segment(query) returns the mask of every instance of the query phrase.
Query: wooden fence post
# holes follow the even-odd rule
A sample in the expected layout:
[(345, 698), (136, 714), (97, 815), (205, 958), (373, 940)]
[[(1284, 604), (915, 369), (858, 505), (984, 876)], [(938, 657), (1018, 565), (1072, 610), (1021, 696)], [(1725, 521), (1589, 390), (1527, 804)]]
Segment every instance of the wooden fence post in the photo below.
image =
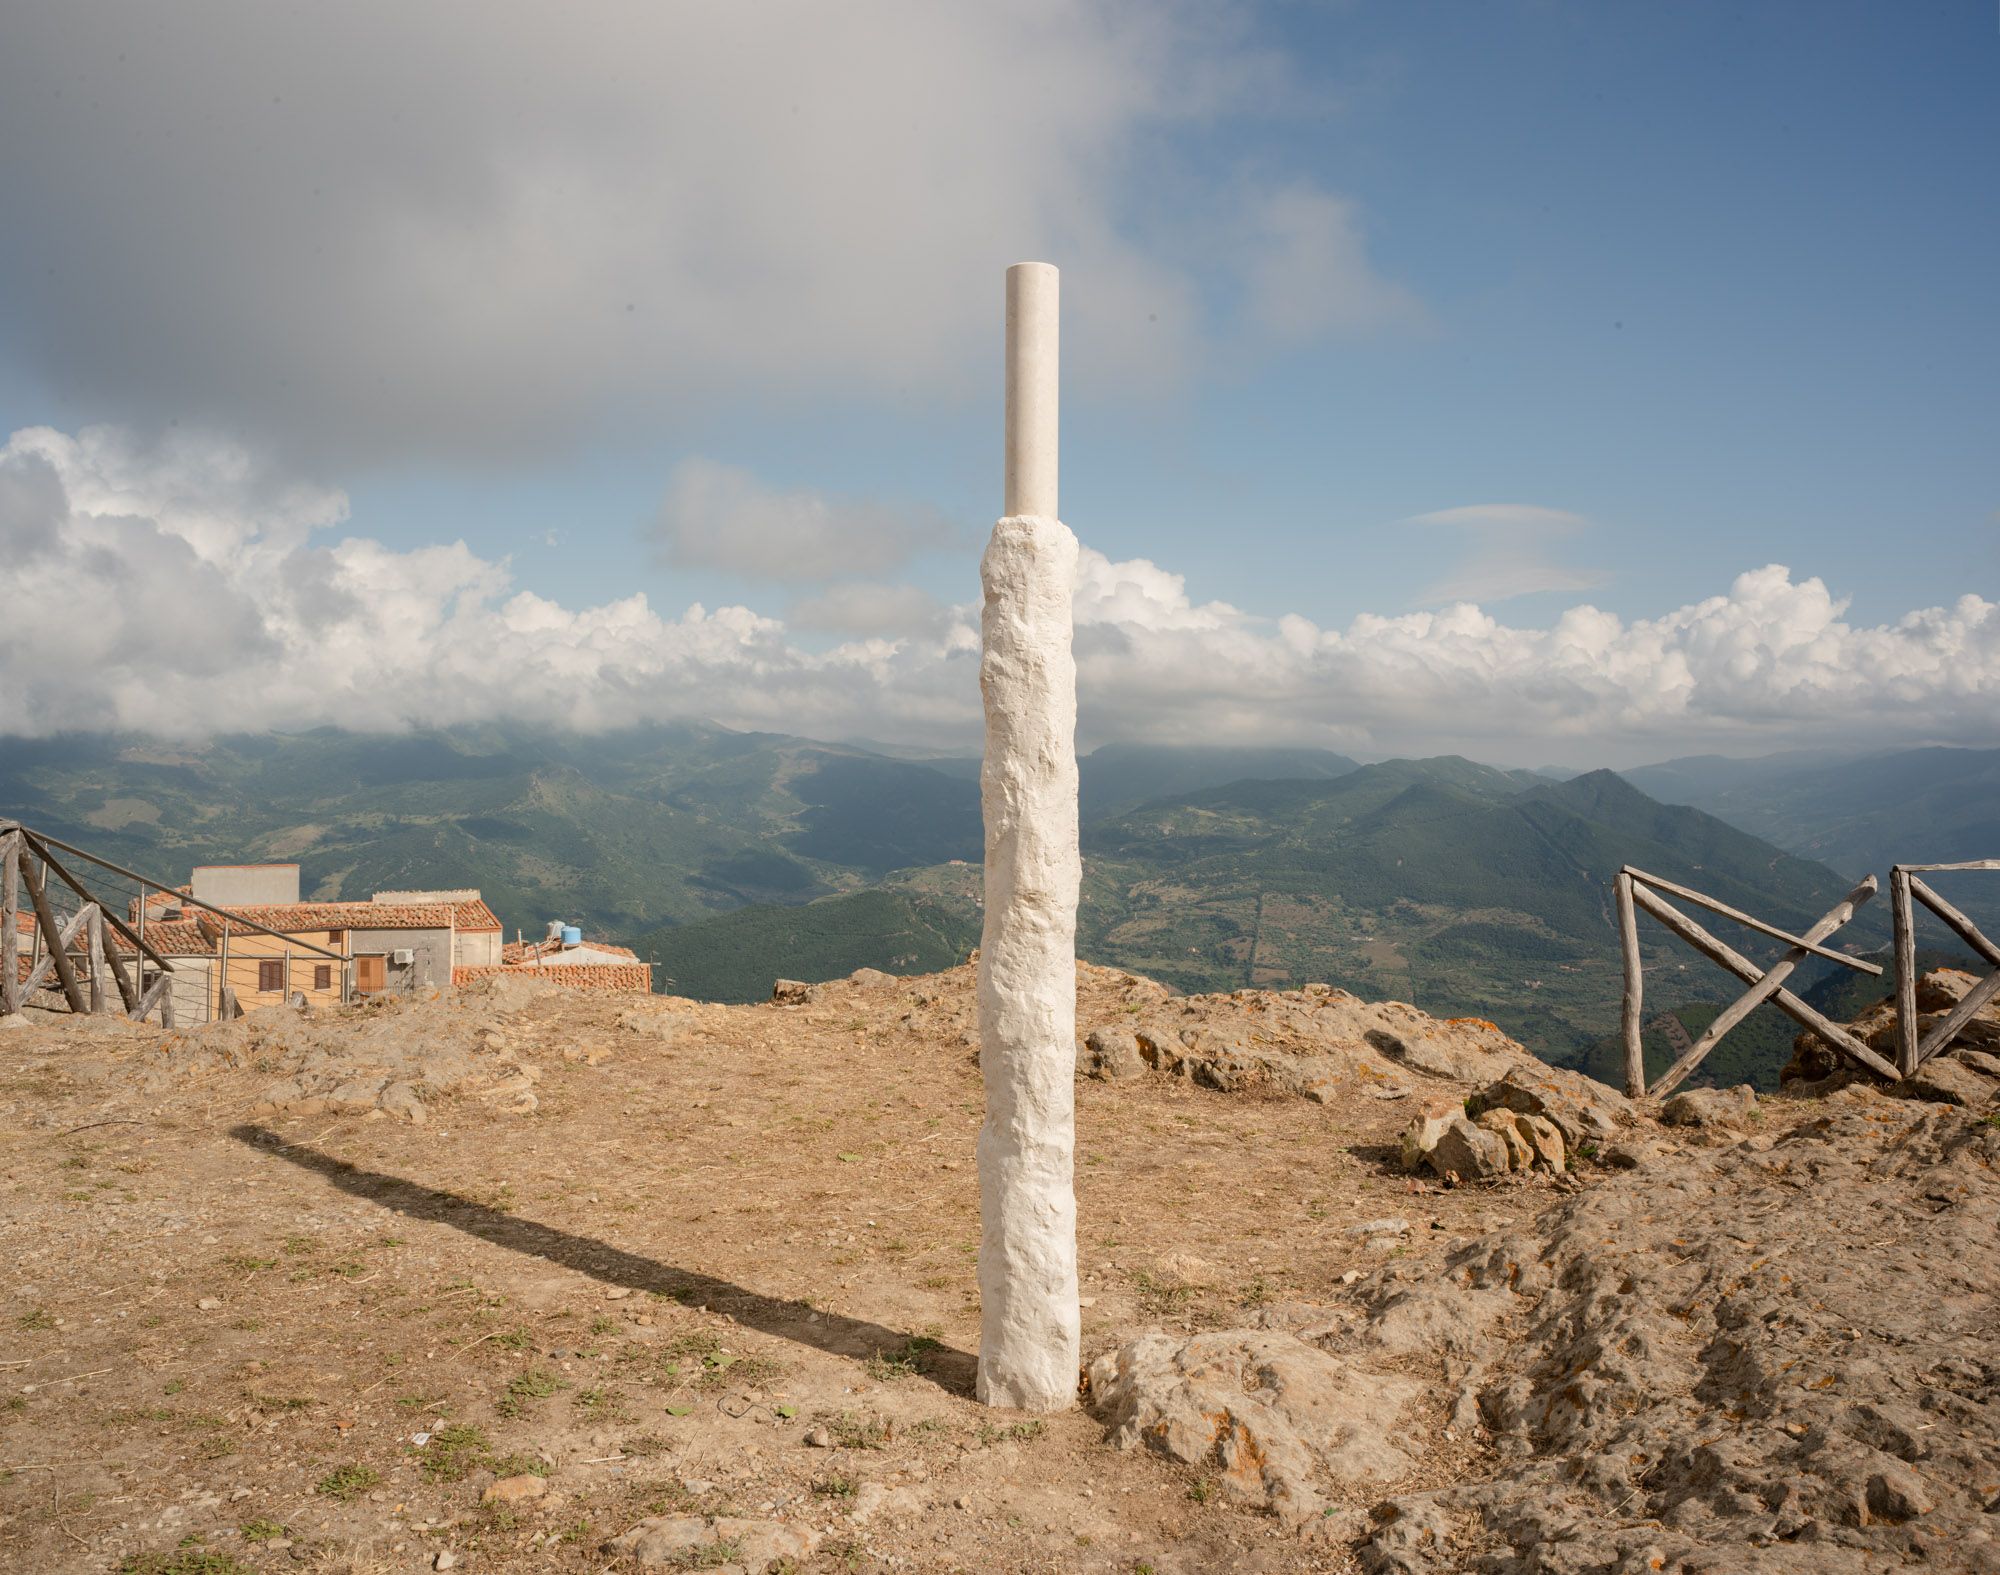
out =
[(107, 987), (108, 970), (102, 916), (97, 904), (89, 904), (86, 937), (86, 949), (90, 970), (90, 1009), (93, 1015), (105, 1015), (111, 1013), (110, 993)]
[(1915, 973), (1914, 918), (1911, 875), (1899, 864), (1891, 869), (1892, 921), (1896, 977), (1897, 1021), (1897, 1066), (1900, 1076), (1907, 1078), (1916, 1071), (1918, 1043), (1917, 984)]
[(1642, 1098), (1646, 1090), (1643, 1054), (1643, 972), (1632, 887), (1633, 877), (1622, 869), (1616, 877), (1615, 886), (1618, 920), (1623, 954), (1624, 982), (1622, 1021), (1625, 1063), (1625, 1093), (1632, 1098)]
[(19, 938), (18, 931), (20, 836), (18, 831), (11, 830), (0, 836), (0, 1015), (12, 1014), (20, 1009), (19, 992)]

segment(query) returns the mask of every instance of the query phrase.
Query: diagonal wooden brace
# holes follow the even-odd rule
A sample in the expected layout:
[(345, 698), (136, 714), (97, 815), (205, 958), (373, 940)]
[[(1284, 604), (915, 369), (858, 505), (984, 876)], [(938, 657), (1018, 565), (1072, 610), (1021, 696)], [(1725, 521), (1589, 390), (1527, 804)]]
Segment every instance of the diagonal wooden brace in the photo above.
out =
[(1857, 908), (1872, 898), (1878, 886), (1871, 874), (1824, 916), (1769, 971), (1762, 974), (1742, 996), (1718, 1015), (1700, 1038), (1663, 1074), (1651, 1091), (1654, 1096), (1664, 1098), (1687, 1077), (1714, 1048), (1720, 1039), (1779, 989), (1806, 957), (1821, 951), (1817, 945), (1850, 919)]
[[(1765, 972), (1640, 884), (1634, 887), (1634, 902), (1678, 937), (1753, 987), (1752, 996), (1767, 977)], [(1851, 1059), (1880, 1076), (1893, 1081), (1899, 1076), (1895, 1067), (1842, 1026), (1836, 1024), (1780, 984), (1751, 1001), (1751, 1005), (1768, 998), (1799, 1023), (1823, 1037)], [(1699, 1062), (1693, 1049), (1650, 1091), (1656, 1095), (1666, 1093)], [(1841, 907), (1856, 906), (1866, 898), (1859, 887)], [(1863, 884), (1870, 896), (1875, 886), (1872, 877)], [(1708, 1052), (1698, 1045), (1694, 1048), (1704, 1055)], [(1775, 976), (1782, 963), (1770, 970)]]
[[(85, 1014), (88, 1007), (67, 950), (91, 910), (89, 904), (79, 911), (65, 931), (58, 929), (42, 880), (34, 869), (32, 860), (24, 860), (24, 877), (48, 951), (43, 963), (53, 966), (72, 1011)], [(20, 992), (23, 1001), (44, 975), (44, 969), (38, 967), (29, 984)]]
[(1943, 1021), (1924, 1037), (1917, 1050), (1916, 1063), (1919, 1067), (1948, 1046), (1956, 1036), (1987, 1003), (2000, 993), (2000, 970), (1996, 970), (1974, 986)]
[(65, 966), (71, 966), (66, 992), (71, 994), (73, 1010), (84, 1010), (74, 1003), (81, 998), (81, 992), (67, 954), (68, 947), (73, 945), (89, 920), (90, 909), (86, 908), (72, 916), (68, 924), (54, 932), (55, 938), (21, 987), (20, 995), (23, 1002), (39, 987), (53, 967), (60, 981)]

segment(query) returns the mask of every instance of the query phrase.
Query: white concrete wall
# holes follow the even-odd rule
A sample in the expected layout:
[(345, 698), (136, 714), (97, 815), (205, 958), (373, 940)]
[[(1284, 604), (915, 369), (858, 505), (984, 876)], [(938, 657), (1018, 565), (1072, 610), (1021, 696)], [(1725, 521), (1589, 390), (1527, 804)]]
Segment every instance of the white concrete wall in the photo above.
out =
[(223, 907), (241, 907), (295, 904), (300, 900), (299, 867), (295, 864), (196, 866), (192, 872), (191, 886), (193, 897)]
[(500, 966), (502, 960), (503, 933), (497, 930), (487, 931), (456, 931), (454, 938), (454, 967)]

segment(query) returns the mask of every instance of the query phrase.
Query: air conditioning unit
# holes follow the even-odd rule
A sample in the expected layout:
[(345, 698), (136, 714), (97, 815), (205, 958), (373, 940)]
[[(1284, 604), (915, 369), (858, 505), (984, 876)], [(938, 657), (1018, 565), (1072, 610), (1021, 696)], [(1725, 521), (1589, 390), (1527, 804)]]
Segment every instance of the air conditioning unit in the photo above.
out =
[(398, 966), (411, 966), (414, 961), (414, 951), (410, 949), (398, 949), (392, 952), (392, 962)]

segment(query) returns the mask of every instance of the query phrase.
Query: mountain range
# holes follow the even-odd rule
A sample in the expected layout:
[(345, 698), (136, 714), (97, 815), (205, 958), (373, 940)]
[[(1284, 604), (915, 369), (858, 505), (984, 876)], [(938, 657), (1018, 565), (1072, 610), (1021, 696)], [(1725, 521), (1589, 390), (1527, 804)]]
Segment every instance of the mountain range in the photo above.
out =
[[(1552, 1060), (1601, 1062), (1620, 998), (1610, 877), (1630, 862), (1782, 924), (1805, 924), (1834, 903), (1890, 843), (1950, 858), (2000, 849), (1992, 798), (2000, 751), (1918, 751), (1861, 760), (1792, 756), (1749, 762), (1702, 758), (1569, 776), (1502, 770), (1457, 757), (1361, 763), (1321, 750), (1106, 746), (1081, 760), (1085, 871), (1079, 951), (1195, 991), (1328, 980), (1365, 995), (1404, 997), (1433, 1012), (1490, 1017)], [(158, 877), (181, 881), (192, 863), (297, 859), (305, 893), (331, 899), (391, 887), (479, 885), (511, 932), (565, 918), (653, 958), (663, 987), (729, 1001), (761, 996), (774, 976), (823, 977), (864, 965), (918, 972), (957, 958), (978, 941), (981, 837), (976, 759), (903, 759), (864, 747), (689, 724), (589, 735), (497, 726), (382, 737), (331, 730), (226, 737), (195, 746), (96, 735), (0, 742), (0, 811)], [(1734, 988), (1698, 957), (1648, 936), (1649, 1008), (1685, 1007), (1695, 1019)], [(1843, 944), (1873, 949), (1887, 942), (1887, 902), (1877, 901), (1841, 934)], [(1746, 1024), (1737, 1043), (1779, 1043), (1789, 1032), (1771, 1014)], [(1760, 1081), (1775, 1070), (1761, 1050), (1748, 1071)]]

